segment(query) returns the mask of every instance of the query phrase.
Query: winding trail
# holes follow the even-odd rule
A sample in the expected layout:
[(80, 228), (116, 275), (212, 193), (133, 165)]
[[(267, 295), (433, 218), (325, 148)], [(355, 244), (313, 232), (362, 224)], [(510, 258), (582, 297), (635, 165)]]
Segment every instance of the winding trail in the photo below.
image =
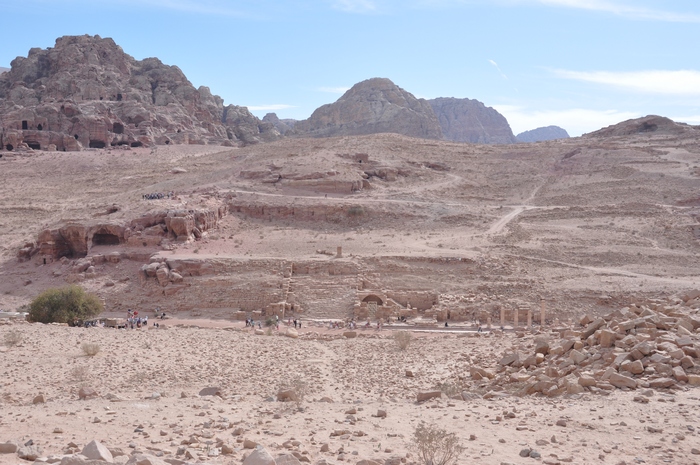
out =
[(510, 254), (504, 254), (503, 257), (509, 257), (537, 261), (564, 266), (566, 267), (585, 270), (598, 274), (612, 274), (635, 278), (643, 279), (655, 282), (674, 284), (682, 284), (695, 287), (700, 280), (700, 276), (690, 277), (681, 277), (677, 278), (671, 277), (665, 277), (650, 275), (617, 268), (589, 266), (549, 259), (524, 255)]

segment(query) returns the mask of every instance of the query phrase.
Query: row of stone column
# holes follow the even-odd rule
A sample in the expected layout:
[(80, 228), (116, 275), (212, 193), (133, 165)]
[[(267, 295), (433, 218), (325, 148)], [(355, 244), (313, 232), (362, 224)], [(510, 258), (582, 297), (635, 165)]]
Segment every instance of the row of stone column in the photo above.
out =
[[(540, 300), (540, 325), (544, 326), (546, 319), (546, 307), (545, 300)], [(505, 316), (506, 310), (501, 306), (500, 313), (500, 326), (502, 327), (506, 325)], [(516, 328), (519, 326), (519, 309), (517, 309), (512, 313), (514, 313), (513, 322), (513, 327)], [(527, 326), (528, 328), (532, 326), (532, 321), (533, 313), (531, 309), (528, 309), (527, 314)]]

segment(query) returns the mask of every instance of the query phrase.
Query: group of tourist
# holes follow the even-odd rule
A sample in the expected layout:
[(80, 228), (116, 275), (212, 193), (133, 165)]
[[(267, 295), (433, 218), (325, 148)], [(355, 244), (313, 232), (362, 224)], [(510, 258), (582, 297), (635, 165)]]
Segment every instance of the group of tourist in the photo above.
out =
[[(128, 308), (125, 328), (136, 329), (148, 326), (149, 317), (147, 316), (141, 317), (137, 314), (140, 312), (129, 309)], [(165, 312), (156, 312), (156, 318), (164, 319), (166, 315)], [(159, 324), (157, 321), (151, 324), (155, 328), (159, 328)]]
[[(255, 320), (251, 318), (245, 319), (246, 327), (250, 327), (255, 328), (256, 324)], [(261, 329), (262, 329), (262, 323), (263, 322), (259, 321), (257, 323), (258, 328)]]
[(171, 199), (174, 195), (174, 193), (175, 192), (171, 191), (166, 194), (158, 192), (157, 193), (143, 194), (142, 198), (145, 200), (152, 200), (165, 199), (163, 198)]

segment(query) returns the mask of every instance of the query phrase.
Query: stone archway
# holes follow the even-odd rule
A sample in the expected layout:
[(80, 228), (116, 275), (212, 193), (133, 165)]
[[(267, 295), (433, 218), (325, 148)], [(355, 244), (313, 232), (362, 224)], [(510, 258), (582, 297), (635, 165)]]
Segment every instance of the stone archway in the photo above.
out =
[(368, 304), (374, 302), (377, 306), (381, 306), (385, 304), (384, 303), (382, 299), (378, 296), (373, 294), (370, 294), (365, 297), (362, 301), (368, 303)]

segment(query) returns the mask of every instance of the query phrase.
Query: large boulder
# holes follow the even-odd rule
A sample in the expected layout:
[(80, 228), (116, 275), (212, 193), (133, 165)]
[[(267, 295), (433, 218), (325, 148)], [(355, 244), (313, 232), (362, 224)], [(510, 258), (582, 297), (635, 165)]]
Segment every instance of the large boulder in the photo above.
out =
[(111, 453), (108, 448), (99, 442), (95, 440), (93, 440), (85, 446), (81, 452), (81, 454), (89, 459), (96, 460), (100, 460), (106, 462), (113, 462), (113, 457)]
[(266, 449), (258, 445), (248, 457), (243, 461), (243, 465), (277, 465), (274, 459)]

